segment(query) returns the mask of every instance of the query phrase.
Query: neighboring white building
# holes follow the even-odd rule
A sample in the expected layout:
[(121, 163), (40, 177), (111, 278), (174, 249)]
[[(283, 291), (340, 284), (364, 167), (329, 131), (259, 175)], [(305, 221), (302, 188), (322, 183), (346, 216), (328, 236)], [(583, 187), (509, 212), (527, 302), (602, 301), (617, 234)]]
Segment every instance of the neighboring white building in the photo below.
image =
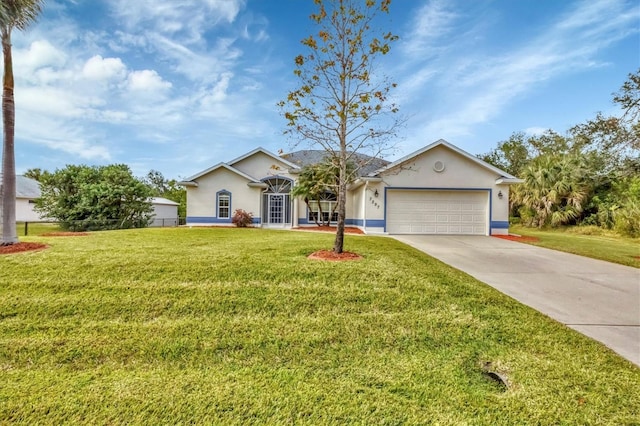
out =
[(178, 210), (179, 203), (173, 201), (162, 197), (153, 197), (151, 201), (153, 209), (153, 222), (148, 226), (155, 227), (163, 227), (178, 226), (179, 223)]
[[(16, 222), (32, 222), (47, 221), (47, 218), (41, 218), (39, 214), (34, 211), (34, 200), (40, 197), (41, 193), (39, 184), (36, 180), (20, 175), (16, 175)], [(0, 196), (0, 219), (2, 216), (2, 211), (1, 206), (2, 200)], [(0, 195), (1, 193), (2, 184), (0, 184)], [(2, 177), (0, 174), (0, 181)]]
[[(357, 227), (368, 233), (405, 234), (465, 234), (480, 235), (507, 234), (509, 225), (509, 185), (522, 181), (443, 140), (439, 140), (393, 163), (378, 160), (375, 168), (366, 167), (360, 170), (360, 176), (348, 187), (346, 211), (346, 225)], [(320, 203), (324, 206), (323, 212), (329, 212), (336, 197), (311, 201), (312, 210), (301, 200), (289, 195), (305, 162), (305, 155), (318, 151), (302, 151), (278, 156), (260, 147), (246, 154), (227, 163), (219, 163), (181, 182), (187, 189), (187, 225), (230, 225), (234, 209), (241, 209), (253, 213), (255, 225), (266, 227), (291, 227), (313, 225), (316, 213), (312, 207)]]

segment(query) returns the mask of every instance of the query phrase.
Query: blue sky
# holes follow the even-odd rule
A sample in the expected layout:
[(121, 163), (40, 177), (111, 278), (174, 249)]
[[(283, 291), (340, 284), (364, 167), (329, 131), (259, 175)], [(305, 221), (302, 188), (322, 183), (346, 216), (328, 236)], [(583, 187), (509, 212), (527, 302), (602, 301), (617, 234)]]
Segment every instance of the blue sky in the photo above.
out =
[[(315, 31), (307, 16), (314, 11), (313, 0), (46, 0), (43, 16), (26, 32), (13, 34), (16, 83), (16, 165), (19, 173), (36, 166), (51, 171), (69, 164), (127, 163), (138, 177), (153, 169), (161, 171), (167, 178), (185, 178), (221, 161), (227, 161), (260, 146), (275, 152), (292, 150), (292, 141), (282, 134), (286, 124), (275, 104), (298, 84), (293, 73), (293, 58), (304, 51), (299, 41)], [(401, 38), (379, 64), (378, 71), (399, 84), (394, 96), (407, 120), (392, 160), (442, 138), (473, 154), (485, 153), (516, 131), (535, 133), (550, 128), (563, 133), (570, 127), (593, 117), (598, 112), (617, 113), (610, 96), (640, 65), (640, 3), (636, 0), (394, 0), (389, 17), (380, 23)]]

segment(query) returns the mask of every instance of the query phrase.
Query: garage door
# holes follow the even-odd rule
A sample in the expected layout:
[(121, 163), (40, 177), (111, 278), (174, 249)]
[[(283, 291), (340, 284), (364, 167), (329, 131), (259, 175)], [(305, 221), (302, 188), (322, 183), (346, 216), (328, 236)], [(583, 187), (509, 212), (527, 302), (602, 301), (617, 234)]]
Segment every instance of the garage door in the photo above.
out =
[(389, 190), (387, 194), (387, 232), (394, 234), (452, 234), (487, 235), (488, 192), (482, 191), (443, 191)]

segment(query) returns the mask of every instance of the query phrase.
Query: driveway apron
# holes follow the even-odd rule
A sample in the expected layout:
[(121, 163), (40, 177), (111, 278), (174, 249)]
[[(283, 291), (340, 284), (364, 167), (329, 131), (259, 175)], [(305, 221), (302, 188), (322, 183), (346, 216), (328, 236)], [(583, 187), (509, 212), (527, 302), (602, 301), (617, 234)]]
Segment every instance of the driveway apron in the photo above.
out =
[(634, 268), (493, 237), (459, 236), (394, 235), (395, 239), (414, 247), (472, 276), (511, 297), (543, 313), (575, 330), (604, 344), (625, 358), (640, 366), (640, 270)]

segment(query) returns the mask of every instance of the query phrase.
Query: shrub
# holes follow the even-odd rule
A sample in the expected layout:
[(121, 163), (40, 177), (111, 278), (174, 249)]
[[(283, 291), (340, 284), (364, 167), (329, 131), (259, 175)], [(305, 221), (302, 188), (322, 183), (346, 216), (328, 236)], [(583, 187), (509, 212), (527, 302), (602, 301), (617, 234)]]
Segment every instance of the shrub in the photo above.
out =
[(247, 227), (253, 224), (253, 214), (242, 209), (238, 209), (234, 211), (232, 219), (232, 223), (239, 227)]
[(614, 229), (619, 233), (626, 236), (635, 237), (640, 237), (640, 203), (633, 201), (628, 201), (624, 207), (617, 209), (614, 213), (615, 222)]

